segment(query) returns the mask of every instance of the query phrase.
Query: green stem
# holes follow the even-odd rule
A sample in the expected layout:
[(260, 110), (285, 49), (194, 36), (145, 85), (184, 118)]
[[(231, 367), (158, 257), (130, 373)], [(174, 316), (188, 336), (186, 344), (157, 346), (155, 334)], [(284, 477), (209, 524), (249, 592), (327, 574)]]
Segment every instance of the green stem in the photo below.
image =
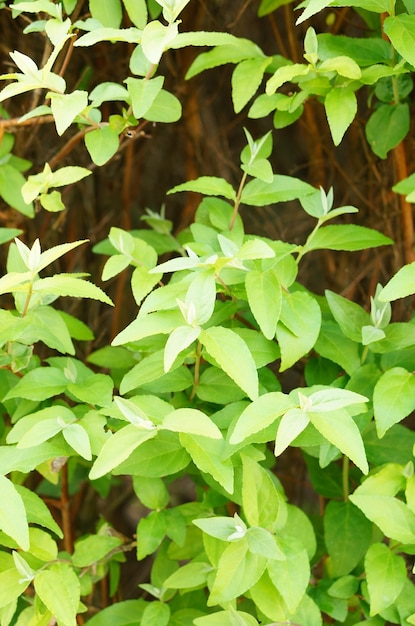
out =
[(348, 458), (345, 454), (343, 457), (342, 477), (343, 493), (344, 501), (348, 502), (347, 501), (349, 496), (349, 460)]
[(308, 252), (309, 252), (309, 249), (308, 249), (313, 238), (322, 224), (322, 223), (319, 219), (316, 225), (307, 238), (306, 242), (305, 243), (300, 249), (296, 258), (296, 261), (297, 265), (298, 265), (303, 256)]
[(196, 354), (195, 364), (194, 375), (193, 387), (190, 396), (190, 400), (193, 400), (196, 394), (196, 393), (200, 378), (200, 367), (201, 355), (202, 345), (200, 341), (199, 341), (197, 345)]
[(234, 203), (234, 207), (230, 223), (229, 230), (232, 230), (235, 223), (236, 219), (238, 213), (241, 200), (242, 191), (246, 181), (247, 175), (245, 171), (241, 179), (237, 193)]
[(33, 291), (33, 284), (31, 281), (29, 288), (26, 299), (21, 315), (22, 319), (26, 315), (29, 307)]

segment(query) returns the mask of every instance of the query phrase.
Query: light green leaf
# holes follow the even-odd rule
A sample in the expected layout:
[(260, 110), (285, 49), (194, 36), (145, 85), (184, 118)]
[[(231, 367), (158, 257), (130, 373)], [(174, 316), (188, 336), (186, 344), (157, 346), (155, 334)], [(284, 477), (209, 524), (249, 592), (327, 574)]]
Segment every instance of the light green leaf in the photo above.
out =
[(134, 492), (139, 499), (147, 508), (155, 510), (166, 508), (170, 500), (170, 495), (163, 480), (158, 477), (144, 477), (136, 475), (132, 477)]
[(266, 338), (272, 340), (275, 336), (277, 324), (280, 315), (282, 303), (282, 291), (280, 283), (273, 269), (263, 272), (256, 270), (251, 270), (247, 275), (245, 282), (249, 306), (261, 330)]
[(82, 457), (87, 460), (91, 460), (92, 456), (91, 447), (88, 435), (85, 429), (79, 424), (71, 424), (63, 429), (63, 436), (67, 443)]
[(7, 163), (0, 165), (0, 195), (4, 201), (23, 215), (30, 217), (34, 217), (34, 208), (31, 200), (25, 200), (22, 194), (22, 188), (26, 181), (22, 174), (14, 167)]
[(167, 194), (170, 194), (182, 191), (191, 191), (210, 196), (222, 196), (231, 200), (236, 199), (236, 193), (232, 186), (225, 180), (221, 178), (210, 176), (203, 176), (194, 180), (183, 183), (169, 190)]
[(95, 480), (108, 473), (128, 458), (134, 450), (146, 441), (156, 436), (156, 429), (150, 430), (137, 427), (131, 424), (122, 428), (107, 439), (93, 465), (89, 474), (90, 480)]
[(148, 13), (147, 10), (147, 6), (145, 0), (123, 0), (123, 3), (129, 17), (134, 26), (141, 29), (144, 28), (147, 22)]
[(33, 286), (33, 292), (41, 292), (58, 296), (65, 296), (87, 298), (98, 300), (107, 304), (113, 306), (113, 301), (98, 287), (88, 281), (79, 278), (75, 275), (65, 274), (56, 274), (53, 276), (37, 280)]
[(125, 80), (131, 98), (131, 102), (134, 115), (137, 119), (144, 117), (149, 110), (163, 86), (164, 81), (164, 77), (158, 76), (152, 79), (139, 79), (130, 77)]
[(241, 202), (250, 206), (259, 206), (298, 199), (304, 196), (315, 192), (315, 188), (299, 179), (293, 177), (280, 175), (274, 175), (272, 183), (266, 183), (258, 179), (248, 182), (242, 191)]
[(89, 98), (92, 107), (97, 108), (101, 106), (104, 101), (128, 101), (129, 95), (127, 89), (118, 83), (108, 82), (99, 83), (90, 93)]
[(158, 284), (162, 277), (162, 273), (149, 273), (148, 267), (139, 266), (134, 269), (131, 279), (131, 287), (134, 298), (137, 305), (140, 305), (144, 297)]
[(230, 609), (226, 611), (218, 611), (208, 615), (194, 619), (192, 623), (196, 626), (257, 626), (258, 622), (252, 615), (245, 612)]
[(415, 262), (402, 267), (380, 292), (378, 297), (381, 302), (393, 301), (415, 293)]
[(286, 559), (276, 560), (274, 559), (269, 561), (267, 568), (271, 580), (283, 598), (288, 608), (290, 613), (294, 613), (297, 609), (306, 591), (310, 577), (310, 566), (307, 552), (299, 541), (290, 537), (288, 538), (282, 537), (278, 539), (278, 545)]
[(16, 599), (23, 593), (30, 583), (30, 580), (22, 580), (22, 575), (11, 563), (11, 567), (0, 572), (0, 608), (6, 607), (8, 605)]
[(415, 25), (415, 15), (409, 15), (405, 13), (399, 14), (401, 15), (390, 16), (385, 19), (384, 26), (384, 31), (388, 36), (392, 44), (399, 54), (413, 66), (415, 66), (415, 33), (414, 29)]
[(120, 26), (122, 18), (122, 8), (120, 0), (90, 0), (90, 9), (92, 17), (97, 20), (105, 27), (110, 27), (117, 28)]
[(297, 25), (303, 22), (308, 19), (315, 14), (320, 12), (331, 4), (332, 0), (309, 0), (306, 5), (305, 9), (299, 18), (297, 19), (296, 24)]
[(398, 104), (384, 104), (377, 108), (371, 116), (365, 126), (366, 137), (374, 153), (381, 158), (385, 159), (389, 151), (396, 147), (408, 134), (410, 125), (410, 115), (408, 103), (400, 103)]
[(83, 536), (75, 542), (74, 551), (72, 558), (73, 565), (80, 568), (84, 568), (97, 563), (103, 559), (111, 552), (122, 544), (120, 537), (104, 534), (95, 535)]
[(152, 335), (160, 334), (168, 334), (183, 323), (183, 318), (180, 311), (162, 311), (140, 316), (119, 333), (115, 338), (111, 344), (115, 346), (139, 340)]
[(324, 101), (324, 105), (334, 144), (339, 145), (346, 131), (352, 122), (357, 112), (357, 100), (353, 88), (348, 86), (342, 86), (340, 87), (334, 87), (327, 95)]
[(308, 415), (298, 408), (293, 408), (286, 412), (281, 419), (279, 423), (275, 443), (275, 455), (279, 456), (294, 440), (306, 428), (310, 421)]
[(318, 431), (331, 443), (338, 448), (356, 464), (363, 473), (367, 474), (369, 470), (364, 447), (360, 432), (354, 421), (346, 410), (338, 409), (331, 412), (318, 413), (313, 411), (307, 413), (311, 422)]
[(170, 43), (174, 40), (178, 33), (178, 26), (177, 21), (166, 26), (162, 24), (157, 20), (153, 20), (146, 25), (142, 33), (142, 37), (141, 42), (143, 51), (145, 55), (152, 64), (158, 64), (164, 51), (168, 48)]
[(8, 393), (6, 399), (15, 398), (26, 398), (32, 400), (43, 400), (59, 394), (65, 391), (68, 381), (63, 373), (60, 369), (53, 367), (41, 367), (28, 372)]
[(281, 392), (271, 392), (260, 396), (243, 411), (230, 432), (229, 442), (233, 445), (241, 443), (247, 438), (269, 426), (279, 418), (283, 414), (294, 407), (294, 402), (289, 396)]
[(242, 455), (243, 478), (242, 485), (242, 501), (244, 513), (248, 523), (252, 526), (259, 526), (274, 532), (280, 521), (284, 517), (283, 512), (286, 506), (275, 485), (268, 472), (258, 463), (246, 455)]
[(191, 457), (194, 463), (201, 471), (211, 475), (229, 494), (233, 493), (234, 487), (234, 468), (231, 459), (223, 460), (225, 449), (225, 443), (222, 439), (218, 439), (185, 433), (180, 433), (180, 440), (182, 445)]
[(393, 553), (385, 544), (379, 543), (375, 543), (370, 546), (365, 557), (365, 568), (370, 601), (370, 616), (376, 615), (394, 603), (400, 594), (407, 578), (406, 565), (403, 557)]
[(138, 43), (141, 38), (142, 31), (136, 28), (126, 28), (120, 29), (108, 27), (101, 28), (98, 28), (82, 36), (75, 41), (74, 46), (89, 47), (101, 41), (112, 41), (110, 42), (122, 41), (130, 43)]
[(366, 495), (361, 495), (359, 488), (350, 497), (351, 502), (361, 510), (368, 519), (375, 523), (386, 536), (399, 542), (407, 544), (415, 544), (415, 513), (412, 512), (405, 503), (391, 496)]
[(284, 371), (292, 365), (312, 349), (318, 337), (321, 323), (321, 313), (320, 308), (316, 300), (306, 292), (296, 291), (296, 292), (284, 294), (282, 301), (282, 306), (280, 318), (277, 325), (276, 334), (281, 351), (281, 362), (280, 371)]
[(245, 342), (235, 333), (231, 330), (227, 328), (216, 326), (201, 331), (199, 339), (209, 355), (213, 357), (218, 364), (253, 401), (258, 395), (258, 376), (254, 360)]
[(163, 419), (162, 428), (176, 432), (193, 434), (216, 439), (223, 439), (220, 431), (214, 422), (206, 415), (197, 409), (189, 408), (180, 408), (170, 413)]
[(171, 43), (169, 47), (173, 49), (177, 49), (190, 46), (218, 46), (237, 47), (246, 43), (247, 47), (250, 43), (252, 47), (250, 56), (253, 56), (254, 51), (259, 52), (259, 49), (248, 40), (242, 40), (229, 33), (224, 32), (202, 31), (195, 32), (187, 32), (179, 33)]
[(362, 334), (362, 327), (370, 324), (370, 316), (364, 309), (355, 303), (331, 291), (327, 290), (325, 293), (329, 307), (335, 319), (346, 337), (356, 342), (361, 342)]
[(312, 66), (297, 63), (280, 66), (275, 72), (271, 78), (269, 78), (266, 84), (266, 93), (268, 96), (274, 94), (277, 89), (286, 83), (292, 82), (296, 79), (309, 73)]
[(50, 93), (52, 113), (55, 119), (56, 128), (59, 135), (62, 135), (69, 127), (78, 115), (87, 107), (88, 101), (88, 92), (78, 90), (68, 94), (62, 94)]
[(341, 76), (354, 80), (359, 80), (361, 77), (361, 70), (358, 64), (351, 58), (348, 56), (343, 55), (339, 56), (331, 57), (323, 61), (319, 67), (319, 70), (325, 72), (331, 72), (335, 71)]
[(267, 561), (266, 557), (255, 555), (248, 550), (247, 540), (243, 539), (229, 544), (223, 553), (219, 561), (217, 572), (213, 584), (208, 602), (209, 607), (231, 601), (243, 594), (248, 590), (259, 580), (265, 569)]
[(379, 438), (382, 438), (384, 435), (394, 424), (399, 422), (409, 415), (415, 408), (415, 380), (414, 375), (403, 368), (399, 367), (395, 367), (386, 371), (379, 379), (375, 386), (373, 400), (376, 427)]
[[(230, 63), (237, 63), (244, 59), (251, 58), (256, 56), (262, 53), (258, 46), (248, 39), (240, 39), (234, 38), (232, 43), (223, 45), (219, 45), (212, 50), (198, 55), (191, 65), (185, 76), (187, 80), (204, 71), (218, 66)], [(175, 42), (183, 35), (179, 34), (172, 44), (172, 48)], [(187, 32), (182, 34), (186, 36)], [(221, 36), (226, 33), (220, 33)], [(210, 36), (211, 33), (206, 34)]]
[(170, 622), (171, 613), (169, 605), (159, 601), (153, 601), (147, 605), (143, 612), (143, 615), (140, 621), (140, 626), (155, 626), (156, 623), (159, 626), (167, 626)]
[(26, 512), (28, 523), (37, 524), (51, 531), (60, 538), (63, 536), (62, 531), (53, 518), (48, 508), (41, 498), (36, 493), (21, 485), (15, 485), (15, 489), (22, 498)]
[(318, 354), (338, 364), (350, 375), (360, 367), (360, 361), (359, 344), (353, 341), (344, 335), (337, 323), (329, 321), (323, 321), (319, 337), (314, 347)]
[(326, 546), (331, 560), (332, 573), (333, 577), (343, 576), (350, 573), (364, 556), (372, 541), (372, 525), (359, 509), (350, 502), (338, 502), (333, 500), (328, 503), (325, 511), (324, 520), (324, 533)]
[(167, 340), (164, 352), (164, 372), (169, 372), (179, 353), (189, 347), (198, 337), (201, 331), (201, 327), (181, 326), (174, 329)]
[(153, 122), (172, 123), (176, 122), (181, 118), (182, 110), (181, 104), (177, 97), (162, 88), (157, 95), (153, 103), (144, 116), (146, 120)]
[(192, 589), (206, 584), (207, 576), (212, 570), (212, 566), (207, 563), (201, 562), (191, 562), (181, 567), (164, 581), (163, 586), (167, 588), (180, 589)]
[(86, 133), (84, 139), (86, 147), (90, 155), (92, 160), (96, 165), (101, 166), (108, 162), (116, 153), (119, 147), (119, 135), (109, 126), (104, 126)]
[(347, 225), (330, 225), (320, 228), (313, 236), (305, 246), (306, 251), (321, 249), (340, 250), (353, 251), (385, 245), (389, 245), (393, 243), (391, 239), (373, 229), (357, 225), (349, 224)]
[(0, 475), (0, 529), (15, 541), (25, 551), (29, 550), (29, 530), (26, 513), (23, 501), (21, 496), (15, 488), (12, 482), (4, 476)]
[(40, 203), (44, 209), (50, 212), (60, 212), (65, 210), (65, 206), (62, 201), (61, 193), (55, 190), (49, 193), (40, 195), (39, 198)]
[(232, 97), (235, 113), (239, 113), (248, 102), (254, 95), (261, 84), (264, 73), (271, 61), (270, 58), (259, 57), (257, 58), (247, 59), (242, 61), (236, 66), (232, 75)]
[(74, 579), (72, 586), (68, 588), (68, 583), (67, 576), (62, 576), (62, 571), (52, 571), (51, 569), (41, 570), (37, 572), (34, 581), (35, 590), (41, 600), (52, 614), (61, 623), (65, 626), (76, 626), (76, 615), (79, 603), (80, 588), (80, 584), (78, 579), (72, 570), (68, 568)]
[[(60, 244), (49, 249), (41, 253), (40, 258), (39, 264), (36, 268), (37, 272), (39, 272), (43, 269), (68, 252), (83, 244), (89, 240), (78, 240), (70, 243)], [(85, 172), (89, 172), (84, 168), (71, 167), (67, 169), (71, 170), (70, 174), (77, 175), (79, 176), (74, 180), (80, 180), (81, 176), (80, 177), (81, 171), (73, 172), (73, 170), (82, 170)], [(66, 179), (66, 171), (65, 173), (65, 181)], [(66, 170), (67, 168), (61, 168)], [(57, 172), (53, 173), (57, 175)], [(66, 182), (62, 184), (67, 184)]]

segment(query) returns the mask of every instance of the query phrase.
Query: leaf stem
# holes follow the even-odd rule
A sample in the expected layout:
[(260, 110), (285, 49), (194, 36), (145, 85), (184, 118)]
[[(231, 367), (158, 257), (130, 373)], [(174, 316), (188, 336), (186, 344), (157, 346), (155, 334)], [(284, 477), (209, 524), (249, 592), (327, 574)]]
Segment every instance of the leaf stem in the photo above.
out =
[(345, 502), (347, 502), (349, 495), (349, 460), (347, 456), (343, 455), (342, 479), (343, 493), (343, 497)]
[(239, 209), (241, 201), (241, 197), (242, 193), (247, 177), (247, 173), (245, 171), (241, 179), (237, 193), (234, 203), (234, 207), (230, 222), (229, 229), (230, 230), (232, 230), (234, 226)]
[(200, 341), (198, 341), (196, 352), (195, 366), (194, 371), (194, 380), (192, 390), (190, 396), (190, 400), (193, 400), (196, 394), (196, 393), (200, 378), (200, 367), (201, 355), (202, 345)]

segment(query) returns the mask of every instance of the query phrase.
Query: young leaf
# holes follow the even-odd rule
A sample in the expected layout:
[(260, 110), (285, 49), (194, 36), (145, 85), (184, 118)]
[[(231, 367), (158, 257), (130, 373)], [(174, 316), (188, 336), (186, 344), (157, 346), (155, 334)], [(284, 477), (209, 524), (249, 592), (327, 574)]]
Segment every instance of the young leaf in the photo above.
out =
[(138, 119), (144, 117), (154, 102), (162, 87), (164, 82), (164, 77), (158, 76), (152, 79), (139, 79), (130, 77), (125, 80), (131, 99), (131, 103), (134, 115)]
[(179, 353), (189, 347), (198, 337), (201, 331), (201, 327), (184, 326), (180, 326), (174, 329), (167, 340), (164, 353), (164, 372), (169, 372)]
[(273, 559), (269, 561), (267, 568), (271, 580), (283, 598), (288, 608), (290, 614), (294, 613), (297, 609), (306, 591), (310, 577), (310, 566), (307, 552), (299, 540), (294, 539), (290, 537), (282, 537), (278, 539), (278, 545), (286, 559), (277, 560)]
[(334, 87), (326, 96), (324, 103), (326, 113), (334, 145), (339, 145), (346, 131), (352, 122), (357, 112), (357, 100), (353, 88), (345, 85), (340, 87)]
[(385, 535), (385, 536), (405, 544), (411, 544), (415, 543), (415, 515), (404, 502), (393, 497), (389, 496), (367, 495), (361, 495), (359, 487), (350, 497), (351, 502), (361, 510), (367, 518), (376, 524)]
[(264, 468), (255, 461), (246, 455), (242, 455), (243, 476), (242, 487), (242, 501), (244, 513), (248, 523), (252, 526), (258, 526), (268, 529), (272, 532), (276, 529), (281, 513), (280, 509), (285, 509), (285, 504), (269, 474)]
[(250, 206), (262, 206), (279, 202), (283, 202), (301, 198), (302, 197), (315, 192), (315, 188), (308, 184), (294, 177), (279, 175), (274, 175), (271, 183), (267, 183), (261, 180), (253, 180), (246, 184), (242, 192), (241, 202)]
[(159, 62), (164, 51), (168, 48), (170, 43), (174, 40), (178, 33), (178, 24), (174, 22), (167, 25), (162, 25), (159, 21), (155, 20), (148, 23), (145, 27), (142, 33), (141, 42), (142, 48), (145, 55), (153, 65), (157, 65)]
[(101, 166), (108, 162), (116, 153), (119, 147), (119, 135), (109, 126), (103, 126), (100, 128), (91, 130), (85, 134), (85, 145), (90, 155), (92, 160), (96, 165)]
[(354, 251), (385, 245), (389, 245), (393, 243), (391, 239), (373, 229), (357, 225), (350, 224), (346, 225), (330, 225), (320, 228), (304, 246), (307, 252), (314, 250), (322, 249)]
[(105, 27), (112, 27), (117, 28), (120, 26), (122, 18), (122, 8), (120, 0), (90, 0), (90, 9), (92, 17)]
[(51, 107), (52, 113), (55, 119), (56, 128), (59, 135), (62, 135), (69, 127), (75, 119), (88, 105), (88, 93), (85, 91), (81, 91), (77, 90), (69, 94), (64, 94), (50, 93), (49, 96), (51, 99)]
[(54, 571), (47, 569), (38, 571), (35, 577), (34, 582), (35, 591), (53, 616), (60, 622), (66, 626), (74, 626), (76, 623), (76, 614), (78, 610), (80, 591), (80, 583), (73, 570), (67, 568), (72, 574), (73, 579), (72, 586), (68, 588), (67, 576), (62, 576), (60, 570)]
[(253, 401), (258, 395), (258, 376), (254, 360), (245, 342), (235, 333), (231, 330), (227, 328), (216, 326), (201, 331), (199, 339), (209, 355), (213, 357), (218, 364)]
[(394, 47), (404, 59), (408, 61), (413, 67), (415, 64), (415, 55), (414, 51), (415, 37), (414, 33), (415, 15), (408, 15), (406, 12), (401, 14), (387, 17), (384, 23), (384, 29)]
[(235, 113), (239, 113), (256, 92), (261, 83), (265, 71), (272, 59), (265, 57), (256, 57), (258, 58), (247, 59), (242, 61), (236, 66), (232, 75), (232, 97)]
[(399, 270), (379, 293), (378, 297), (381, 302), (388, 302), (411, 295), (415, 292), (415, 262), (403, 267)]
[(203, 436), (186, 433), (180, 433), (180, 441), (182, 445), (191, 457), (194, 463), (201, 471), (211, 475), (229, 494), (233, 493), (234, 489), (234, 468), (232, 462), (229, 458), (224, 461), (224, 441)]
[(197, 409), (187, 408), (180, 408), (170, 413), (163, 419), (162, 428), (176, 432), (189, 433), (189, 434), (198, 435), (215, 439), (223, 439), (220, 431), (213, 421), (206, 415)]
[(294, 407), (294, 402), (289, 396), (279, 392), (272, 392), (270, 393), (261, 395), (244, 410), (230, 431), (229, 441), (231, 445), (239, 444), (252, 435), (268, 427), (274, 422), (283, 414)]
[(56, 274), (53, 276), (37, 280), (33, 286), (33, 292), (41, 292), (58, 296), (65, 296), (87, 298), (98, 300), (111, 306), (113, 306), (112, 300), (98, 287), (88, 281), (78, 278), (77, 275), (63, 274)]

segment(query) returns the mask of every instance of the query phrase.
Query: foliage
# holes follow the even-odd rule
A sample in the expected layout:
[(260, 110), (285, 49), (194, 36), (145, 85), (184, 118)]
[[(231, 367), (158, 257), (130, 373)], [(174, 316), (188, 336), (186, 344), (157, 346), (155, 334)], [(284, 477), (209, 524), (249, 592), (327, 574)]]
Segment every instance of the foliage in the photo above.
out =
[[(128, 267), (137, 315), (111, 342), (81, 359), (77, 345), (93, 338), (85, 322), (54, 306), (59, 297), (86, 298), (112, 306), (112, 300), (82, 272), (59, 272), (61, 257), (74, 253), (86, 240), (62, 243), (43, 251), (38, 238), (28, 247), (19, 229), (0, 229), (1, 244), (9, 243), (6, 269), (1, 279), (0, 382), (2, 414), (0, 425), (0, 621), (2, 626), (113, 624), (224, 626), (266, 624), (415, 624), (415, 591), (411, 574), (415, 542), (414, 433), (402, 422), (415, 410), (415, 325), (410, 321), (392, 321), (392, 302), (415, 293), (414, 263), (405, 265), (385, 284), (367, 296), (363, 306), (327, 289), (324, 296), (315, 295), (298, 278), (302, 260), (318, 250), (364, 251), (394, 243), (380, 232), (348, 222), (356, 207), (335, 207), (333, 190), (318, 189), (298, 178), (273, 173), (271, 130), (257, 139), (245, 128), (246, 145), (240, 156), (240, 185), (236, 188), (225, 178), (205, 175), (175, 186), (168, 194), (198, 193), (203, 196), (191, 226), (177, 237), (165, 215), (149, 212), (145, 220), (152, 230), (136, 232), (113, 226), (95, 251), (106, 255), (102, 280), (118, 279)], [(17, 50), (11, 56), (19, 71), (4, 75), (0, 101), (43, 89), (44, 102), (25, 113), (20, 123), (52, 116), (59, 136), (76, 127), (96, 167), (105, 164), (118, 152), (123, 137), (148, 122), (172, 123), (181, 116), (180, 98), (166, 90), (159, 68), (164, 52), (190, 46), (210, 47), (195, 58), (187, 78), (225, 63), (234, 63), (232, 90), (235, 114), (250, 103), (249, 118), (272, 116), (277, 130), (301, 117), (306, 100), (315, 97), (323, 103), (335, 145), (339, 144), (357, 112), (356, 92), (369, 86), (377, 103), (365, 129), (368, 142), (380, 159), (402, 142), (408, 128), (415, 25), (410, 1), (399, 4), (360, 0), (350, 3), (371, 25), (373, 14), (383, 14), (382, 31), (355, 42), (342, 35), (317, 34), (311, 25), (306, 32), (303, 64), (278, 55), (266, 56), (254, 42), (221, 32), (181, 32), (179, 17), (191, 0), (89, 0), (90, 16), (80, 20), (73, 0), (14, 2), (1, 10), (30, 17), (27, 33), (45, 33), (50, 51), (40, 68), (31, 57)], [(14, 154), (14, 134), (5, 132), (0, 147), (0, 194), (8, 204), (28, 218), (40, 207), (49, 212), (65, 211), (63, 196), (55, 189), (72, 185), (91, 174), (91, 169), (72, 164), (55, 170), (47, 163), (24, 179), (29, 162)], [(101, 41), (130, 46), (129, 73), (123, 85), (108, 81), (88, 90), (70, 90), (55, 63), (68, 48), (92, 47)], [(239, 208), (297, 200), (314, 225), (302, 244), (246, 234)], [(143, 507), (134, 537), (125, 536), (114, 521), (94, 514), (93, 527), (73, 526), (75, 504), (88, 489), (106, 500), (121, 483)], [(278, 477), (281, 460), (294, 449), (304, 458), (316, 508), (304, 511), (289, 500)], [(129, 551), (134, 551), (134, 566), (151, 556), (151, 572), (130, 600), (121, 598), (120, 574)], [(331, 3), (311, 0), (303, 4), (299, 24), (326, 8)], [(191, 498), (177, 503), (172, 488), (181, 479), (191, 484)], [(301, 384), (283, 388), (281, 373), (302, 370)], [(260, 16), (276, 10), (285, 2), (264, 0), (257, 4)], [(398, 182), (396, 191), (412, 197), (413, 179)], [(111, 604), (106, 607), (99, 593), (107, 583)], [(119, 102), (118, 112), (105, 117), (108, 102)], [(296, 87), (291, 96), (283, 91), (288, 83)], [(266, 73), (265, 92), (256, 95)]]

